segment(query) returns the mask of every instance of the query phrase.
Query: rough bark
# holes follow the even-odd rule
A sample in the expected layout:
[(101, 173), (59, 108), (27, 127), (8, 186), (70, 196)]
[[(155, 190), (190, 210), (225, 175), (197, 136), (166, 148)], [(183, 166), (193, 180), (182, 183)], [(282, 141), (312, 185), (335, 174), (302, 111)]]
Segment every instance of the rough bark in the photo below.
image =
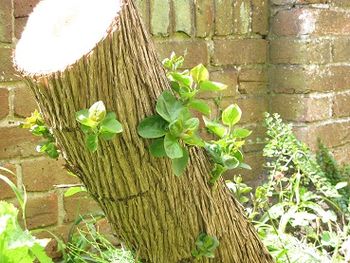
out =
[[(54, 135), (67, 163), (67, 168), (79, 177), (95, 200), (99, 203), (113, 227), (118, 238), (124, 242), (128, 248), (135, 250), (143, 262), (162, 263), (192, 262), (191, 251), (195, 246), (195, 240), (201, 231), (215, 236), (221, 241), (214, 260), (203, 259), (199, 262), (248, 263), (273, 261), (257, 236), (253, 227), (244, 216), (240, 206), (229, 193), (222, 183), (214, 190), (208, 183), (211, 166), (207, 157), (201, 149), (191, 149), (190, 154), (190, 166), (181, 178), (172, 174), (169, 160), (152, 158), (147, 149), (149, 142), (139, 137), (137, 133), (137, 125), (146, 116), (154, 112), (156, 99), (164, 89), (170, 88), (165, 74), (158, 60), (153, 46), (131, 0), (125, 0), (125, 5), (107, 37), (99, 43), (94, 50), (64, 71), (45, 75), (27, 75), (26, 80), (33, 91), (45, 120), (53, 129)], [(124, 128), (124, 132), (112, 141), (101, 141), (98, 153), (91, 153), (85, 149), (84, 136), (75, 120), (75, 112), (88, 107), (98, 100), (102, 100), (109, 111), (114, 111)]]

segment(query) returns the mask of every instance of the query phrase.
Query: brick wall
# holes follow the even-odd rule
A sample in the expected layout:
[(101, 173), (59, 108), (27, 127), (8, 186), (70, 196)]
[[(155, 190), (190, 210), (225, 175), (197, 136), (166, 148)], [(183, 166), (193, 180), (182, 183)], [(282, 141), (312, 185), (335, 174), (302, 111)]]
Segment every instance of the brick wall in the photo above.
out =
[(310, 147), (315, 147), (318, 136), (325, 142), (327, 146), (332, 148), (338, 160), (349, 162), (350, 154), (350, 69), (350, 1), (346, 0), (271, 0), (271, 29), (269, 33), (270, 47), (270, 56), (269, 79), (271, 91), (271, 111), (280, 113), (286, 119), (296, 123), (299, 136), (309, 143)]
[[(256, 143), (256, 139), (263, 137), (262, 114), (270, 109), (279, 112), (287, 119), (296, 123), (299, 135), (313, 144), (316, 136), (320, 135), (335, 151), (338, 156), (343, 157), (350, 146), (347, 142), (350, 138), (348, 129), (350, 107), (346, 100), (350, 95), (347, 90), (350, 79), (346, 62), (350, 57), (350, 50), (346, 48), (350, 38), (346, 38), (350, 31), (350, 21), (347, 10), (350, 6), (347, 0), (334, 0), (333, 4), (318, 3), (322, 1), (292, 0), (272, 0), (271, 5), (265, 0), (136, 0), (147, 27), (154, 39), (160, 58), (168, 57), (172, 50), (179, 54), (187, 53), (185, 67), (191, 67), (203, 62), (209, 69), (213, 79), (229, 84), (229, 89), (223, 94), (222, 101), (225, 106), (236, 101), (243, 109), (243, 125), (253, 130), (254, 134), (245, 150), (247, 161), (253, 168), (253, 173), (245, 173), (247, 180), (255, 180), (260, 174), (262, 158), (261, 152), (262, 144)], [(13, 180), (26, 186), (29, 198), (28, 211), (28, 224), (30, 228), (44, 227), (56, 232), (65, 233), (77, 214), (97, 210), (95, 203), (83, 196), (64, 198), (62, 190), (55, 189), (53, 185), (65, 183), (75, 183), (75, 179), (68, 176), (62, 167), (63, 162), (49, 160), (37, 154), (34, 149), (37, 140), (28, 131), (17, 128), (18, 123), (36, 108), (32, 95), (16, 75), (11, 62), (11, 51), (20, 35), (28, 15), (38, 0), (0, 0), (0, 163), (13, 170), (17, 175)], [(14, 195), (0, 182), (0, 199), (8, 198), (13, 200)], [(203, 96), (214, 104), (214, 97)]]

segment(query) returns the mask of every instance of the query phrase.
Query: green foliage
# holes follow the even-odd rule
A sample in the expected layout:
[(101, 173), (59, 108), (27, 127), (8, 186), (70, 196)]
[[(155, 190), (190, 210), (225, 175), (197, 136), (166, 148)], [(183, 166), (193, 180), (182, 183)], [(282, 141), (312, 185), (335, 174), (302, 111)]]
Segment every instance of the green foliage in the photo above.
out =
[(319, 139), (318, 144), (318, 149), (316, 157), (317, 157), (317, 162), (320, 167), (325, 175), (331, 183), (333, 185), (335, 185), (341, 195), (337, 200), (338, 203), (343, 212), (350, 213), (350, 165), (346, 165), (340, 166), (336, 161), (332, 155), (327, 147)]
[(232, 129), (240, 121), (242, 113), (238, 105), (231, 105), (224, 109), (221, 117), (222, 123), (211, 121), (206, 118), (204, 118), (206, 128), (220, 139), (214, 140), (206, 143), (205, 147), (211, 158), (214, 163), (214, 167), (212, 171), (212, 177), (210, 181), (213, 184), (221, 177), (224, 172), (237, 168), (251, 169), (248, 165), (243, 162), (244, 158), (241, 149), (245, 142), (244, 139), (250, 135), (251, 131), (241, 128)]
[[(188, 150), (186, 146), (191, 146), (204, 147), (210, 154), (214, 162), (214, 167), (212, 171), (212, 178), (211, 182), (215, 183), (225, 171), (239, 167), (249, 167), (242, 163), (243, 157), (240, 149), (244, 143), (243, 139), (250, 135), (250, 131), (243, 129), (233, 129), (233, 126), (238, 123), (241, 117), (242, 113), (240, 109), (237, 105), (231, 105), (223, 112), (222, 117), (224, 125), (210, 120), (206, 117), (211, 114), (211, 110), (207, 103), (196, 98), (199, 93), (209, 91), (222, 91), (228, 87), (222, 83), (214, 82), (209, 80), (209, 72), (202, 63), (190, 70), (181, 71), (177, 70), (182, 67), (184, 61), (183, 57), (177, 57), (173, 52), (171, 57), (163, 61), (163, 65), (167, 70), (167, 75), (170, 81), (173, 93), (165, 90), (157, 100), (156, 109), (157, 114), (146, 118), (138, 125), (138, 133), (141, 137), (149, 139), (155, 139), (151, 144), (149, 148), (152, 155), (156, 157), (169, 157), (172, 161), (173, 171), (175, 175), (180, 176), (186, 168), (189, 158)], [(208, 130), (217, 135), (220, 139), (216, 141), (205, 142), (198, 134), (200, 120), (192, 116), (193, 109), (204, 115), (203, 119)]]
[[(0, 261), (12, 263), (12, 262), (31, 263), (36, 260), (42, 263), (50, 263), (53, 261), (46, 255), (45, 248), (49, 240), (47, 239), (38, 239), (31, 235), (31, 234), (27, 229), (23, 230), (18, 221), (18, 210), (14, 205), (4, 201), (0, 201)], [(23, 219), (25, 223), (25, 216), (26, 194), (16, 187), (8, 178), (0, 174), (0, 179), (7, 183), (15, 193), (22, 211)], [(14, 174), (5, 168), (0, 167), (0, 170), (6, 172)]]
[(50, 158), (54, 158), (54, 159), (58, 158), (59, 154), (59, 150), (58, 150), (56, 145), (55, 140), (51, 131), (46, 125), (42, 117), (36, 109), (31, 115), (30, 117), (26, 118), (24, 123), (20, 124), (22, 128), (29, 129), (32, 134), (41, 137), (46, 140), (42, 142), (35, 148), (38, 152), (47, 154)]
[(65, 197), (70, 197), (76, 194), (83, 192), (87, 192), (86, 188), (83, 186), (72, 186), (70, 187), (69, 187), (67, 191), (64, 194)]
[(268, 138), (264, 150), (264, 154), (267, 160), (265, 166), (268, 173), (268, 180), (261, 185), (257, 187), (253, 195), (250, 188), (243, 184), (241, 179), (230, 182), (228, 186), (237, 197), (245, 203), (247, 215), (251, 219), (264, 243), (277, 263), (306, 262), (332, 263), (343, 262), (350, 257), (350, 240), (349, 236), (350, 232), (349, 216), (338, 207), (338, 201), (343, 195), (336, 190), (346, 186), (342, 181), (331, 181), (318, 164), (315, 157), (306, 145), (295, 138), (291, 125), (284, 124), (278, 114), (272, 115), (267, 114), (265, 120)]
[(230, 180), (226, 181), (226, 183), (227, 186), (236, 198), (241, 204), (244, 204), (250, 201), (249, 197), (247, 195), (252, 191), (252, 187), (250, 187), (246, 184), (243, 182), (243, 178), (241, 176), (237, 176), (237, 174), (231, 182)]
[(116, 119), (115, 113), (111, 112), (107, 112), (104, 104), (101, 100), (92, 105), (89, 109), (85, 109), (77, 112), (76, 115), (76, 119), (80, 124), (81, 129), (86, 136), (85, 141), (86, 146), (89, 151), (94, 152), (98, 149), (99, 138), (106, 140), (112, 140), (116, 134), (121, 133), (123, 130), (121, 123)]
[(66, 252), (62, 260), (62, 263), (88, 263), (86, 262), (103, 263), (117, 262), (122, 263), (132, 263), (139, 262), (130, 251), (115, 246), (104, 236), (98, 231), (97, 225), (98, 217), (90, 216), (85, 219), (81, 217), (75, 222), (71, 231), (68, 242), (67, 244), (63, 244), (63, 248)]
[(207, 233), (201, 233), (197, 238), (197, 239), (195, 243), (196, 247), (192, 252), (192, 256), (196, 258), (198, 260), (202, 258), (202, 257), (213, 258), (215, 257), (215, 251), (218, 246), (219, 246), (219, 242), (215, 236), (211, 236), (206, 234)]

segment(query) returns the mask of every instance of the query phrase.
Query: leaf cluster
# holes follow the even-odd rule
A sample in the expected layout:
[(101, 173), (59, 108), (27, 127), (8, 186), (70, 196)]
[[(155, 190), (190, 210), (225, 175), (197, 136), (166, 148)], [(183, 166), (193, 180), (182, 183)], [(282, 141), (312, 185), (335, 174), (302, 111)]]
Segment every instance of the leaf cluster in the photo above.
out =
[(56, 145), (55, 140), (51, 131), (46, 125), (42, 117), (39, 112), (36, 110), (31, 114), (31, 116), (25, 119), (24, 123), (20, 124), (22, 128), (29, 129), (32, 134), (39, 137), (41, 137), (46, 140), (42, 142), (36, 147), (37, 152), (43, 153), (47, 154), (50, 158), (54, 158), (54, 159), (58, 158), (59, 154), (59, 150), (58, 150)]
[(349, 249), (350, 240), (349, 236), (350, 232), (349, 215), (340, 208), (338, 201), (342, 199), (341, 190), (348, 186), (345, 181), (331, 181), (318, 164), (315, 157), (308, 147), (297, 139), (292, 131), (292, 126), (284, 123), (278, 114), (266, 114), (265, 121), (267, 132), (267, 138), (264, 153), (267, 160), (265, 166), (269, 179), (257, 187), (254, 194), (240, 181), (231, 182), (233, 193), (241, 199), (243, 194), (243, 201), (247, 201), (250, 193), (250, 201), (245, 203), (248, 216), (252, 221), (266, 246), (277, 262), (323, 262), (344, 262), (344, 258), (350, 258)]
[(201, 257), (214, 258), (215, 256), (215, 251), (219, 245), (219, 243), (218, 239), (214, 236), (208, 235), (205, 233), (201, 233), (197, 238), (196, 242), (195, 243), (196, 247), (192, 252), (192, 256), (196, 258), (197, 260), (203, 258)]
[(214, 167), (212, 173), (211, 183), (214, 184), (222, 175), (225, 171), (238, 168), (250, 169), (249, 165), (248, 165), (243, 162), (244, 158), (241, 149), (245, 142), (244, 139), (250, 135), (252, 131), (242, 128), (233, 128), (240, 121), (242, 114), (242, 112), (238, 105), (233, 104), (224, 109), (221, 115), (221, 123), (216, 121), (212, 121), (204, 117), (205, 126), (208, 130), (219, 138), (218, 140), (213, 140), (206, 143), (205, 147), (211, 158), (214, 163)]
[[(249, 136), (251, 132), (245, 129), (233, 129), (233, 126), (237, 124), (241, 118), (242, 113), (240, 109), (237, 105), (231, 105), (223, 112), (221, 117), (223, 124), (210, 120), (211, 109), (205, 101), (200, 100), (196, 97), (199, 93), (209, 91), (213, 92), (222, 91), (228, 87), (224, 84), (209, 80), (209, 72), (204, 65), (200, 64), (190, 70), (181, 71), (177, 70), (182, 67), (184, 61), (183, 57), (177, 57), (173, 52), (171, 57), (163, 61), (163, 65), (167, 70), (167, 75), (171, 85), (173, 93), (165, 90), (157, 100), (156, 109), (157, 114), (146, 118), (138, 125), (138, 132), (141, 137), (151, 139), (155, 139), (150, 146), (150, 151), (153, 156), (158, 157), (169, 157), (172, 161), (173, 170), (176, 175), (181, 175), (186, 168), (189, 157), (187, 148), (184, 146), (191, 146), (204, 147), (210, 155), (214, 163), (214, 167), (212, 173), (212, 184), (227, 170), (239, 167), (249, 167), (242, 163), (243, 159), (243, 155), (240, 149), (244, 143), (243, 138)], [(207, 142), (200, 137), (198, 132), (200, 123), (199, 119), (192, 116), (192, 111), (196, 111), (202, 114), (205, 125), (209, 131), (218, 136), (220, 140)]]
[(123, 130), (121, 123), (117, 120), (114, 112), (107, 112), (104, 104), (101, 100), (93, 104), (89, 109), (84, 109), (76, 113), (76, 120), (80, 123), (80, 127), (83, 132), (86, 136), (85, 138), (85, 142), (87, 149), (93, 152), (97, 151), (100, 138), (104, 140), (112, 140), (116, 134), (121, 133)]
[[(12, 204), (5, 201), (0, 201), (0, 262), (16, 262), (31, 263), (35, 261), (35, 260), (41, 263), (49, 263), (54, 262), (46, 255), (45, 248), (49, 241), (49, 239), (37, 239), (26, 229), (22, 229), (18, 221), (19, 210)], [(5, 176), (0, 174), (0, 179), (10, 186), (10, 187), (15, 193), (22, 212), (23, 221), (25, 226), (25, 216), (26, 194), (19, 189)], [(8, 172), (14, 175), (12, 172), (4, 168), (0, 167), (0, 171)]]

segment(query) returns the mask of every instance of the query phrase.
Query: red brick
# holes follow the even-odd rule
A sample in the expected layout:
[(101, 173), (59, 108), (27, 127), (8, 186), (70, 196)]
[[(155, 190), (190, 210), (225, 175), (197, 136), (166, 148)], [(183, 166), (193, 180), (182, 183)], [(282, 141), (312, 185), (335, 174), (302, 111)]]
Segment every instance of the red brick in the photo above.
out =
[(244, 155), (245, 163), (246, 163), (252, 167), (252, 170), (241, 169), (228, 171), (225, 175), (225, 179), (233, 179), (234, 175), (240, 174), (242, 177), (244, 182), (254, 186), (258, 185), (259, 181), (261, 181), (261, 178), (263, 174), (263, 168), (264, 158), (262, 154), (262, 152), (254, 152), (250, 153), (245, 153)]
[(212, 31), (214, 19), (214, 7), (212, 1), (213, 0), (199, 0), (195, 1), (196, 22), (196, 36), (199, 37), (205, 37), (210, 35)]
[(269, 2), (266, 0), (253, 0), (252, 9), (252, 31), (253, 33), (257, 33), (263, 35), (267, 35), (269, 30)]
[(300, 66), (286, 65), (282, 66), (276, 66), (270, 67), (269, 73), (270, 83), (270, 88), (276, 93), (309, 93), (315, 91), (324, 92), (344, 89), (350, 85), (350, 77), (345, 76), (346, 69), (341, 70), (342, 66), (338, 67), (328, 66)]
[(251, 20), (252, 12), (251, 1), (241, 0), (235, 0), (234, 3), (234, 16), (233, 14), (234, 20), (234, 33), (238, 35), (244, 35), (248, 34), (251, 30)]
[(184, 68), (188, 68), (193, 67), (201, 63), (207, 66), (208, 62), (208, 50), (206, 42), (201, 40), (194, 41), (190, 40), (185, 40), (183, 41), (169, 41), (155, 42), (157, 51), (161, 60), (168, 58), (173, 51), (178, 55), (185, 55), (185, 61)]
[(240, 98), (236, 99), (232, 98), (224, 98), (222, 101), (221, 107), (224, 109), (225, 108), (231, 104), (235, 103), (239, 105), (243, 112), (242, 117), (241, 124), (247, 123), (251, 123), (261, 121), (263, 118), (263, 113), (267, 111), (268, 111), (268, 102), (267, 98), (263, 97), (252, 97), (250, 98)]
[(107, 219), (101, 219), (96, 223), (96, 227), (97, 231), (101, 234), (110, 242), (115, 245), (120, 245), (120, 243), (116, 238), (113, 233), (114, 233), (114, 230), (112, 228), (111, 223), (110, 225)]
[(54, 189), (54, 185), (65, 184), (72, 184), (79, 183), (79, 179), (75, 177), (68, 175), (67, 171), (64, 168), (64, 160), (40, 159), (29, 161), (23, 161), (22, 166), (23, 182), (28, 192), (35, 192), (46, 191)]
[(331, 98), (327, 97), (315, 98), (309, 97), (305, 97), (301, 95), (279, 95), (271, 97), (271, 111), (275, 113), (279, 113), (283, 119), (290, 121), (292, 120), (295, 121), (309, 122), (322, 120), (327, 119), (331, 117)]
[(267, 94), (268, 90), (267, 83), (255, 82), (241, 82), (239, 85), (238, 90), (240, 94), (253, 95), (260, 95)]
[(314, 91), (320, 91), (324, 92), (329, 91), (341, 91), (347, 89), (350, 84), (350, 77), (349, 75), (350, 67), (346, 66), (331, 66), (304, 67), (294, 66), (280, 66), (271, 68), (270, 73), (271, 88), (278, 93), (308, 93)]
[(246, 139), (246, 143), (243, 147), (244, 152), (248, 153), (249, 152), (253, 152), (262, 151), (262, 150), (264, 146), (264, 139), (266, 136), (266, 130), (261, 120), (260, 122), (247, 125), (244, 126), (244, 128), (249, 129), (253, 133)]
[(350, 2), (347, 0), (331, 0), (331, 4), (334, 6), (346, 8), (349, 8), (350, 6)]
[(298, 130), (298, 136), (302, 141), (307, 142), (309, 146), (313, 149), (315, 149), (317, 145), (317, 139), (319, 138), (323, 141), (326, 146), (330, 148), (337, 147), (348, 144), (350, 143), (350, 122), (332, 122), (334, 123), (329, 123), (321, 125), (315, 125), (304, 127)]
[(318, 18), (319, 12), (317, 9), (311, 9), (296, 8), (288, 10), (282, 10), (278, 12), (276, 16), (273, 17), (272, 22), (272, 32), (277, 35), (282, 36), (295, 36), (311, 34), (315, 31), (316, 27), (316, 22)]
[(281, 5), (294, 4), (295, 2), (295, 0), (271, 0), (271, 3), (275, 5)]
[(224, 40), (214, 40), (214, 46), (213, 65), (234, 65), (257, 64), (261, 64), (266, 62), (267, 58), (267, 41), (260, 39), (251, 39), (233, 40)]
[(326, 10), (326, 9), (321, 11), (318, 20), (317, 18), (316, 29), (314, 33), (314, 34), (321, 35), (337, 35), (341, 36), (348, 35), (350, 34), (350, 16), (348, 12), (346, 12), (338, 10)]
[(350, 115), (350, 93), (348, 92), (349, 93), (339, 94), (338, 94), (334, 96), (333, 107), (333, 115), (336, 117), (349, 117)]
[(219, 70), (211, 71), (210, 74), (210, 79), (213, 81), (217, 81), (225, 84), (229, 86), (227, 89), (221, 92), (209, 92), (201, 93), (198, 95), (202, 98), (216, 98), (221, 95), (221, 96), (226, 97), (232, 97), (236, 95), (237, 94), (238, 74), (238, 73), (236, 69), (217, 69)]
[(215, 0), (215, 34), (221, 36), (229, 35), (233, 33), (234, 32), (233, 25), (234, 20), (233, 9), (233, 1), (231, 0)]
[(0, 89), (0, 119), (1, 119), (7, 116), (9, 112), (9, 93), (7, 89)]
[(334, 62), (348, 62), (350, 59), (350, 48), (349, 50), (350, 43), (350, 39), (348, 38), (340, 38), (335, 40), (333, 48), (333, 58)]
[(12, 57), (12, 48), (0, 47), (0, 82), (3, 81), (7, 81), (18, 80), (19, 78), (18, 74), (14, 68), (13, 66)]
[(56, 194), (52, 193), (42, 197), (28, 197), (28, 200), (26, 210), (26, 219), (28, 228), (31, 229), (40, 228), (56, 224), (58, 219), (58, 199)]
[(38, 108), (33, 94), (29, 87), (25, 86), (26, 85), (22, 85), (14, 89), (15, 93), (14, 102), (14, 107), (15, 115), (21, 117), (26, 117), (30, 116), (33, 111)]
[(270, 50), (270, 59), (271, 63), (276, 64), (325, 64), (330, 62), (331, 58), (331, 46), (330, 41), (326, 40), (302, 40), (302, 41), (287, 39), (280, 39), (271, 41)]
[(14, 15), (16, 18), (19, 17), (23, 17), (27, 16), (31, 13), (33, 9), (40, 0), (14, 0)]
[(15, 19), (15, 35), (16, 39), (20, 39), (21, 37), (21, 35), (27, 22), (28, 18), (29, 17), (20, 17)]
[(238, 90), (240, 94), (263, 94), (267, 93), (267, 74), (266, 69), (260, 68), (255, 68), (251, 69), (244, 69), (240, 72), (239, 77), (239, 85)]
[[(11, 198), (15, 197), (15, 194), (8, 184), (7, 185), (4, 181), (0, 180), (0, 200)], [(0, 174), (7, 177), (9, 179), (16, 185), (17, 185), (16, 171), (16, 167), (12, 164), (7, 163), (5, 164), (1, 164), (0, 162), (0, 167), (6, 168), (14, 173), (14, 175), (10, 173), (0, 170)]]
[(76, 194), (76, 195), (69, 197), (65, 197), (64, 200), (64, 206), (66, 213), (64, 220), (66, 222), (70, 222), (75, 220), (80, 215), (85, 215), (98, 212), (99, 211), (101, 211), (101, 209), (96, 202), (85, 194)]
[(350, 156), (350, 144), (345, 144), (347, 145), (340, 146), (333, 149), (332, 150), (334, 157), (340, 164), (344, 164), (348, 165), (349, 164)]
[(261, 67), (257, 68), (242, 68), (239, 74), (239, 82), (268, 82), (268, 80), (267, 71), (265, 67)]
[(329, 3), (329, 0), (295, 0), (295, 3), (298, 4), (324, 4)]
[(39, 154), (34, 150), (39, 141), (38, 137), (32, 135), (28, 130), (17, 127), (10, 127), (8, 128), (0, 128), (0, 159), (6, 159), (18, 157), (25, 157), (35, 155)]
[(12, 37), (13, 29), (12, 31), (13, 26), (12, 25), (13, 21), (12, 10), (12, 1), (10, 0), (0, 0), (0, 42), (12, 43)]

